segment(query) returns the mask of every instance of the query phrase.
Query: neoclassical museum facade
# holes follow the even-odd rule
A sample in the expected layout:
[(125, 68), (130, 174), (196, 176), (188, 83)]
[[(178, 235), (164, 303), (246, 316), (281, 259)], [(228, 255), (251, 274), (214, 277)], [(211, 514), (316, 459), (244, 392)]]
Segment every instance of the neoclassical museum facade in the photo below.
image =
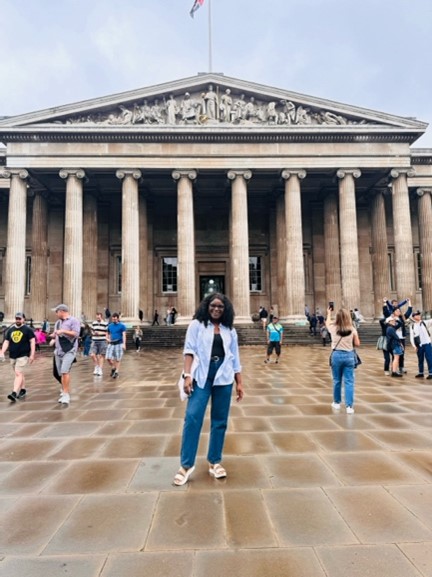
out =
[(286, 323), (304, 320), (304, 307), (325, 309), (329, 300), (349, 308), (358, 307), (367, 319), (380, 317), (383, 297), (410, 298), (421, 310), (432, 310), (432, 150), (411, 147), (428, 126), (422, 122), (214, 74), (200, 74), (190, 78), (13, 117), (1, 117), (0, 123), (0, 230), (0, 308), (8, 321), (21, 309), (36, 322), (53, 315), (50, 308), (65, 301), (75, 315), (93, 318), (97, 309), (119, 310), (126, 321), (135, 322), (140, 308), (148, 322), (157, 308), (163, 318), (167, 307), (176, 306), (180, 321), (189, 321), (202, 296), (215, 289), (225, 292), (233, 301), (238, 322), (248, 322), (260, 305), (274, 306)]

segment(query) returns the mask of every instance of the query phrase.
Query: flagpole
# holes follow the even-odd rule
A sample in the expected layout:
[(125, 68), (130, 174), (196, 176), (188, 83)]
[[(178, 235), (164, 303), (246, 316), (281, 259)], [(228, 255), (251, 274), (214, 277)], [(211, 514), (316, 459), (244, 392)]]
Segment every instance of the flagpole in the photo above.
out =
[(211, 0), (208, 0), (208, 26), (209, 46), (209, 73), (213, 72), (212, 71), (212, 41), (211, 10)]

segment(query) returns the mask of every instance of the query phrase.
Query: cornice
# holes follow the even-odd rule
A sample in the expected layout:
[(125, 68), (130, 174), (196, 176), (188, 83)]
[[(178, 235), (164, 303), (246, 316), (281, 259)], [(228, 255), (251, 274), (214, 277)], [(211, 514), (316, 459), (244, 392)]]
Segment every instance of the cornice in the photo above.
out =
[(184, 127), (179, 128), (167, 127), (126, 127), (79, 127), (51, 127), (38, 125), (30, 127), (0, 128), (0, 140), (7, 143), (16, 142), (89, 142), (113, 142), (162, 143), (166, 142), (179, 143), (195, 142), (200, 143), (232, 143), (255, 142), (261, 143), (284, 142), (336, 142), (379, 143), (383, 142), (412, 144), (421, 135), (415, 130), (380, 126), (328, 127), (320, 127), (300, 126), (282, 129), (277, 126), (271, 127), (237, 128), (224, 129), (220, 128)]

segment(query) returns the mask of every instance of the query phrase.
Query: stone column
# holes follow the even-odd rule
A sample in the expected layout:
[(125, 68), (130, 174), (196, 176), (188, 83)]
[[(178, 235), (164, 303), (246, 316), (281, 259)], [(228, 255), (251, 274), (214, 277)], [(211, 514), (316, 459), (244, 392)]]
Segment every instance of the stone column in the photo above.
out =
[(382, 317), (383, 298), (390, 298), (389, 293), (390, 289), (389, 284), (388, 249), (388, 245), (386, 225), (385, 204), (384, 192), (380, 191), (376, 191), (371, 203), (371, 218), (372, 262), (374, 301), (374, 315), (376, 319)]
[(236, 322), (241, 323), (252, 323), (250, 312), (249, 261), (248, 211), (247, 182), (252, 176), (251, 170), (230, 170), (227, 175), (232, 182), (231, 221), (231, 275), (232, 297), (233, 304), (236, 315)]
[(286, 233), (286, 264), (287, 308), (288, 320), (292, 322), (299, 321), (304, 321), (305, 291), (303, 244), (302, 223), (301, 196), (300, 181), (306, 177), (306, 170), (288, 170), (286, 169), (282, 171), (282, 177), (285, 181), (285, 211)]
[(395, 272), (397, 295), (398, 300), (409, 298), (414, 298), (416, 288), (415, 284), (413, 246), (411, 223), (409, 195), (407, 180), (407, 176), (414, 176), (415, 172), (411, 169), (395, 169), (391, 171), (390, 175), (393, 180), (392, 185), (393, 224), (394, 234), (395, 256)]
[(196, 283), (195, 242), (194, 214), (193, 193), (193, 182), (196, 178), (197, 174), (195, 170), (176, 170), (171, 173), (173, 178), (177, 183), (177, 273), (177, 280), (178, 290), (177, 295), (178, 323), (188, 323), (192, 318), (196, 308)]
[(97, 311), (98, 305), (98, 265), (99, 261), (98, 256), (98, 210), (96, 197), (92, 194), (85, 194), (84, 199), (84, 213), (83, 220), (84, 242), (83, 267), (83, 312), (87, 320), (93, 320)]
[(3, 177), (11, 179), (9, 195), (7, 235), (5, 276), (4, 284), (5, 288), (5, 324), (13, 322), (15, 313), (20, 311), (24, 311), (25, 290), (26, 240), (27, 189), (27, 179), (29, 175), (26, 169), (5, 169), (0, 173)]
[(122, 320), (128, 322), (136, 323), (139, 319), (138, 315), (139, 309), (140, 285), (139, 252), (139, 215), (138, 182), (142, 175), (141, 171), (137, 169), (123, 169), (117, 170), (116, 175), (122, 182), (122, 277), (121, 308)]
[(418, 201), (419, 233), (422, 271), (422, 302), (423, 310), (428, 311), (432, 311), (432, 203), (431, 198), (432, 192), (432, 188), (417, 188)]
[(139, 234), (140, 266), (140, 292), (139, 307), (143, 312), (143, 321), (146, 322), (152, 317), (152, 311), (149, 310), (149, 278), (153, 278), (149, 273), (149, 257), (148, 224), (148, 214), (147, 199), (144, 193), (139, 196)]
[(61, 178), (66, 179), (65, 225), (64, 238), (64, 258), (63, 281), (63, 302), (69, 306), (71, 315), (80, 318), (82, 313), (83, 261), (83, 181), (85, 177), (85, 172), (81, 169), (62, 169), (59, 174)]
[(31, 315), (35, 322), (42, 322), (47, 316), (47, 286), (48, 264), (48, 233), (47, 210), (47, 202), (45, 193), (40, 191), (36, 191), (33, 202), (32, 223), (32, 237), (31, 242), (32, 246), (31, 285)]
[(276, 200), (276, 231), (277, 253), (277, 270), (276, 274), (277, 278), (277, 298), (278, 312), (280, 319), (286, 321), (287, 309), (287, 295), (286, 260), (286, 252), (287, 248), (286, 233), (285, 208), (285, 199), (283, 194), (280, 194)]
[(360, 291), (359, 265), (358, 242), (356, 210), (355, 179), (361, 176), (360, 170), (356, 169), (352, 170), (342, 169), (337, 171), (337, 176), (339, 179), (339, 212), (340, 236), (341, 264), (342, 294), (342, 306), (348, 309), (353, 309), (361, 306)]
[(323, 206), (324, 216), (324, 249), (326, 300), (325, 306), (327, 306), (329, 301), (333, 301), (336, 308), (340, 308), (342, 301), (341, 270), (340, 259), (339, 227), (338, 208), (337, 194), (334, 192), (329, 192), (325, 197)]

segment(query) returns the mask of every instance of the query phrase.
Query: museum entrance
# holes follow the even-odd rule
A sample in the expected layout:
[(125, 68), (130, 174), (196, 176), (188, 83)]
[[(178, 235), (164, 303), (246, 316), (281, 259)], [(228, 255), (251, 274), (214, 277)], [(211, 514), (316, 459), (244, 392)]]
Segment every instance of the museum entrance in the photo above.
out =
[(200, 275), (200, 300), (213, 293), (220, 293), (224, 294), (225, 290), (225, 279), (224, 275), (215, 275), (207, 276)]

